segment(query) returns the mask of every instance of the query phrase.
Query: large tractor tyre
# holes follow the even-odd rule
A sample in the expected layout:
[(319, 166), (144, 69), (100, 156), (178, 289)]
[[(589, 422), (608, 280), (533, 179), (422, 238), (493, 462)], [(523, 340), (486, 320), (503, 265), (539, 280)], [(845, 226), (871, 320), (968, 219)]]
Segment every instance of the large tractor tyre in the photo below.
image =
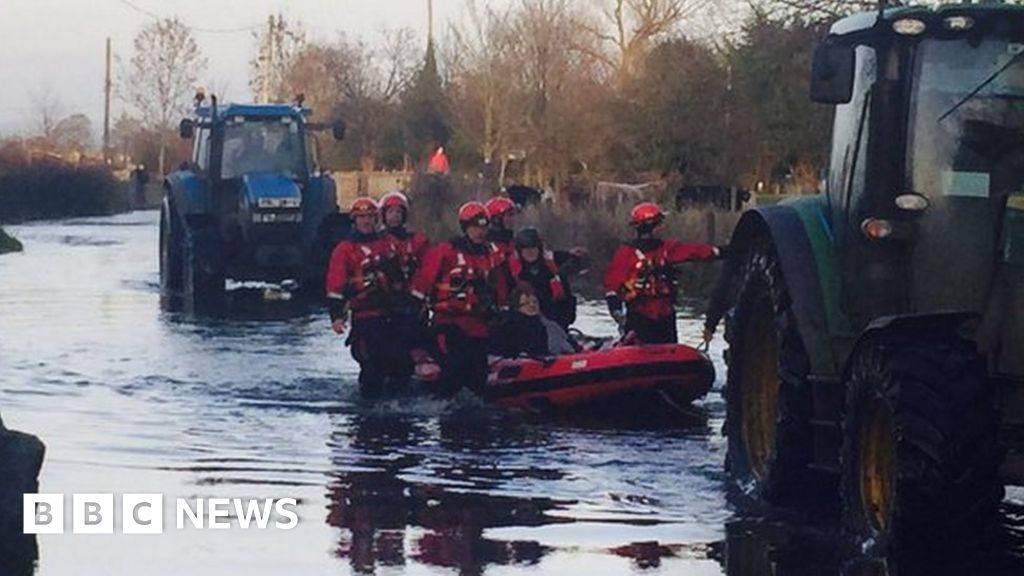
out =
[(725, 429), (728, 439), (726, 466), (744, 494), (757, 501), (776, 504), (794, 504), (808, 494), (808, 467), (813, 449), (810, 430), (811, 394), (806, 380), (809, 369), (809, 362), (791, 310), (792, 303), (774, 247), (768, 238), (760, 238), (742, 256), (736, 304), (728, 316), (726, 330), (728, 370), (725, 391), (727, 410)]
[(875, 340), (860, 347), (851, 362), (848, 378), (841, 458), (840, 489), (843, 527), (859, 548), (885, 553), (894, 550), (932, 550), (976, 540), (993, 519), (1004, 492), (997, 473), (1003, 454), (997, 443), (998, 416), (984, 361), (973, 343), (952, 336), (944, 341), (928, 334)]
[(211, 226), (189, 228), (186, 238), (184, 266), (184, 293), (185, 307), (192, 312), (205, 311), (216, 309), (224, 303), (225, 291), (225, 276), (222, 241), (217, 230)]
[(175, 297), (181, 295), (183, 284), (183, 273), (184, 241), (180, 225), (171, 210), (169, 203), (165, 200), (162, 205), (161, 211), (159, 237), (159, 268), (161, 293), (165, 296)]
[(352, 225), (351, 219), (348, 214), (340, 213), (333, 213), (325, 216), (318, 228), (315, 240), (310, 248), (309, 261), (301, 287), (301, 296), (305, 301), (318, 302), (326, 301), (325, 280), (331, 257), (336, 246), (349, 235)]

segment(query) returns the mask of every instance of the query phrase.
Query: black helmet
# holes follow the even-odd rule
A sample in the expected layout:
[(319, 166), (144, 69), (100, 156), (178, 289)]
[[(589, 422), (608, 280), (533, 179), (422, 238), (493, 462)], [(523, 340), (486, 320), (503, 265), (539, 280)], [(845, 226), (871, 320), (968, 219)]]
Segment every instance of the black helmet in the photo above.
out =
[(516, 233), (514, 241), (516, 249), (521, 250), (527, 248), (543, 248), (543, 241), (538, 230), (535, 228), (529, 227), (531, 228), (525, 228)]

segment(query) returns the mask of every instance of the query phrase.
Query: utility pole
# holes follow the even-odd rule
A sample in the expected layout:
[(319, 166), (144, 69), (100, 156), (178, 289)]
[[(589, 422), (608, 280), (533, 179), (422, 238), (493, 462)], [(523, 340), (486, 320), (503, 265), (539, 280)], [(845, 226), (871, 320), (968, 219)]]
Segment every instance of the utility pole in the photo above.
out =
[(110, 115), (112, 91), (111, 68), (112, 57), (111, 38), (107, 36), (106, 41), (106, 51), (105, 70), (104, 93), (105, 97), (104, 106), (103, 141), (103, 157), (105, 161), (109, 162), (111, 153), (110, 142)]
[(259, 103), (268, 103), (270, 99), (271, 84), (274, 67), (274, 61), (275, 23), (272, 13), (268, 18), (268, 26), (267, 37), (261, 48), (264, 52), (262, 66), (262, 79), (261, 88), (259, 96)]
[(433, 0), (428, 0), (428, 45), (432, 45), (433, 41), (434, 24), (433, 13)]

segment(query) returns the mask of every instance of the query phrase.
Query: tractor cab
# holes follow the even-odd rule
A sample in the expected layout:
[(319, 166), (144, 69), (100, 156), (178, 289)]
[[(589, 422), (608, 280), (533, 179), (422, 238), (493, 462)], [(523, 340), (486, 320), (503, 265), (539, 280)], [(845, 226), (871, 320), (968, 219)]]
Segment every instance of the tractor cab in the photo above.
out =
[[(345, 123), (316, 124), (309, 121), (310, 110), (298, 104), (219, 105), (215, 97), (205, 106), (205, 95), (197, 93), (194, 117), (183, 119), (179, 128), (182, 138), (193, 140), (192, 161), (166, 178), (164, 210), (167, 221), (162, 239), (162, 283), (170, 293), (184, 293), (186, 301), (216, 301), (224, 291), (224, 280), (270, 282), (294, 281), (310, 287), (319, 285), (333, 244), (348, 226), (338, 209), (334, 181), (317, 166), (315, 131), (330, 129), (337, 140), (344, 137)], [(193, 270), (189, 258), (202, 265)]]
[[(1013, 322), (1005, 322), (1006, 311), (1014, 309), (1009, 293), (995, 288), (1008, 282), (1024, 290), (1011, 265), (1024, 263), (1024, 232), (1020, 225), (1024, 196), (1024, 8), (997, 4), (944, 6), (936, 9), (904, 7), (849, 17), (836, 23), (815, 57), (811, 98), (836, 105), (827, 193), (827, 213), (837, 241), (843, 280), (843, 309), (855, 327), (887, 314), (922, 314), (955, 310), (990, 316), (990, 340), (1020, 341)], [(1022, 368), (1016, 349), (1012, 354), (997, 353), (997, 363), (1014, 371)]]
[(887, 8), (882, 1), (880, 9), (836, 21), (814, 55), (810, 99), (835, 106), (826, 193), (748, 210), (739, 221), (732, 239), (733, 255), (716, 299), (724, 303), (728, 349), (727, 400), (728, 469), (745, 494), (763, 502), (786, 505), (826, 500), (840, 510), (841, 525), (863, 551), (883, 552), (911, 549), (940, 551), (950, 542), (972, 542), (995, 519), (1005, 484), (1024, 484), (1024, 7), (995, 3)]

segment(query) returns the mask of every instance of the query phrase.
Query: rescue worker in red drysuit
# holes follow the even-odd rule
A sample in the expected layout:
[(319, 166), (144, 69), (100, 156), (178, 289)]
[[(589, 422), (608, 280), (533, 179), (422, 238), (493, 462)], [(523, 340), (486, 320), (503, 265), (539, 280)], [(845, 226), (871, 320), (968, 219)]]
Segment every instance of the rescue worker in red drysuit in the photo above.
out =
[(450, 166), (448, 158), (443, 147), (444, 146), (439, 146), (431, 157), (428, 163), (428, 173), (440, 175), (448, 175), (450, 171)]
[(410, 231), (407, 227), (410, 206), (408, 198), (401, 192), (395, 191), (384, 195), (380, 201), (385, 235), (393, 244), (393, 249), (397, 255), (400, 268), (400, 273), (390, 293), (389, 313), (395, 330), (395, 340), (393, 344), (404, 357), (410, 357), (411, 352), (423, 346), (428, 337), (426, 321), (421, 300), (411, 295), (411, 286), (413, 278), (430, 247), (429, 241), (423, 233)]
[(508, 288), (501, 267), (503, 259), (497, 247), (486, 240), (489, 222), (485, 206), (477, 201), (463, 204), (458, 213), (459, 223), (465, 235), (434, 246), (427, 254), (413, 281), (412, 294), (428, 302), (433, 313), (432, 324), (436, 338), (436, 350), (441, 367), (444, 392), (453, 394), (463, 386), (475, 391), (480, 390), (485, 382), (488, 368), (487, 353), (490, 323), (499, 306), (504, 305)]
[(719, 256), (719, 248), (708, 244), (684, 243), (672, 239), (664, 240), (658, 238), (658, 231), (665, 215), (656, 204), (645, 202), (635, 206), (631, 213), (630, 223), (636, 234), (634, 241), (622, 244), (614, 255), (604, 277), (607, 304), (612, 316), (626, 334), (633, 332), (639, 342), (649, 344), (678, 343), (675, 315), (676, 284), (673, 266), (691, 260), (711, 260)]
[(515, 249), (507, 264), (512, 286), (524, 281), (531, 286), (540, 303), (542, 313), (566, 330), (572, 325), (576, 318), (576, 300), (564, 270), (578, 266), (584, 255), (583, 249), (574, 249), (570, 251), (547, 251), (539, 232), (534, 228), (526, 228), (515, 234)]
[[(332, 328), (340, 336), (348, 329), (347, 318), (351, 314), (351, 328), (347, 343), (351, 346), (353, 358), (360, 364), (359, 385), (363, 396), (374, 396), (383, 393), (388, 378), (399, 377), (401, 368), (391, 353), (394, 329), (389, 317), (389, 293), (394, 281), (392, 270), (397, 268), (397, 258), (391, 241), (378, 232), (379, 212), (376, 202), (369, 198), (358, 198), (351, 204), (350, 213), (355, 225), (349, 236), (334, 248), (325, 280)], [(407, 368), (411, 373), (412, 366), (409, 360)]]
[(514, 219), (517, 212), (517, 206), (507, 197), (499, 196), (490, 199), (485, 205), (490, 223), (487, 240), (495, 244), (500, 250), (504, 258), (508, 259), (515, 253), (514, 234)]

